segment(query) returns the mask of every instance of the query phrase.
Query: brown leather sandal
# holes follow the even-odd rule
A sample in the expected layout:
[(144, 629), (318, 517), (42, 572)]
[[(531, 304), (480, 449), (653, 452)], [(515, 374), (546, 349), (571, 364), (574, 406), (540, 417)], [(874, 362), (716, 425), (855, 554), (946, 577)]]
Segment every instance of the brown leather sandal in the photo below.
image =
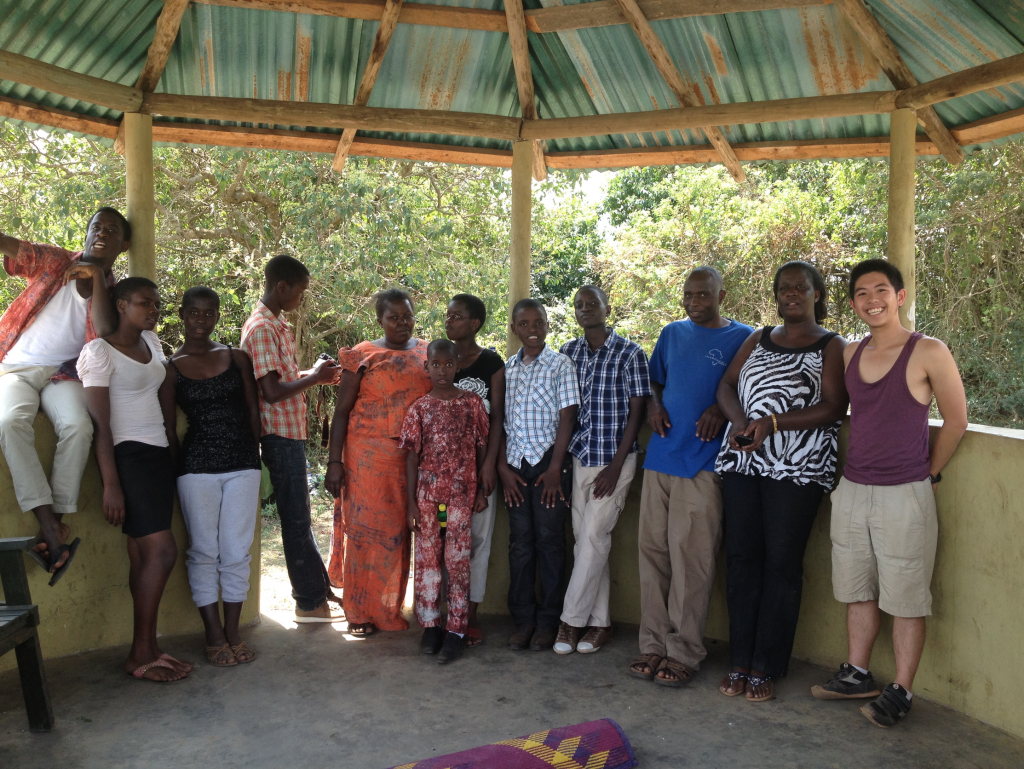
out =
[[(240, 644), (230, 647), (235, 659), (238, 664), (246, 664), (252, 662), (256, 657), (256, 652), (243, 640)], [(239, 658), (239, 654), (248, 654), (249, 656), (245, 659)]]
[[(227, 642), (220, 647), (214, 646), (206, 646), (206, 652), (207, 660), (212, 665), (218, 667), (226, 667), (238, 665), (231, 648)], [(225, 653), (230, 656), (227, 661), (217, 661)]]
[(680, 687), (689, 682), (692, 677), (694, 671), (690, 668), (674, 658), (668, 657), (661, 662), (656, 673), (663, 670), (667, 671), (675, 675), (675, 679), (662, 678), (655, 674), (653, 679), (656, 684), (671, 687)]
[[(663, 659), (660, 655), (651, 653), (641, 654), (631, 663), (629, 669), (630, 675), (649, 681), (653, 679), (659, 666)], [(647, 673), (639, 668), (648, 667), (651, 672)]]

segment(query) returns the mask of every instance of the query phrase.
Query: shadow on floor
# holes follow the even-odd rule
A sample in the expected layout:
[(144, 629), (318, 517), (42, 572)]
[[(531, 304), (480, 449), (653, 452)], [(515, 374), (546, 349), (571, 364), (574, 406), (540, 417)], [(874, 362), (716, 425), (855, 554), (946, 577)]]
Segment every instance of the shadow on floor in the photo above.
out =
[(503, 643), (511, 625), (506, 618), (485, 618), (487, 642), (446, 667), (418, 652), (419, 630), (355, 640), (338, 626), (293, 626), (276, 614), (245, 633), (260, 657), (252, 664), (220, 670), (206, 665), (200, 636), (163, 638), (166, 651), (198, 663), (188, 680), (166, 685), (135, 681), (121, 673), (125, 649), (104, 650), (48, 661), (47, 668), (58, 726), (51, 734), (29, 734), (16, 670), (0, 676), (0, 765), (22, 769), (62, 767), (245, 767), (249, 769), (326, 766), (344, 769), (378, 769), (560, 726), (605, 717), (616, 719), (630, 738), (642, 769), (689, 767), (969, 767), (1019, 769), (1024, 763), (1024, 742), (941, 706), (918, 700), (907, 721), (892, 730), (878, 729), (857, 712), (860, 703), (819, 703), (809, 696), (809, 686), (826, 679), (830, 672), (795, 660), (772, 702), (757, 705), (721, 696), (716, 687), (728, 664), (725, 645), (713, 643), (703, 669), (686, 689), (672, 690), (629, 677), (625, 669), (636, 652), (636, 627), (619, 626), (616, 639), (598, 654), (561, 657), (550, 652), (509, 652)]

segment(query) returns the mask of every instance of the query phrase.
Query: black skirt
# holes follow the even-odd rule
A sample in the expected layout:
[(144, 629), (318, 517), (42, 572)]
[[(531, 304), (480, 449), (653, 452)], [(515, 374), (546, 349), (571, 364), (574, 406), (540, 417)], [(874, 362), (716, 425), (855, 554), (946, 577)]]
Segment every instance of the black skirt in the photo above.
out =
[(125, 441), (114, 445), (115, 462), (125, 502), (125, 516), (122, 532), (130, 537), (137, 538), (171, 529), (175, 483), (175, 475), (169, 448), (156, 446), (134, 441)]

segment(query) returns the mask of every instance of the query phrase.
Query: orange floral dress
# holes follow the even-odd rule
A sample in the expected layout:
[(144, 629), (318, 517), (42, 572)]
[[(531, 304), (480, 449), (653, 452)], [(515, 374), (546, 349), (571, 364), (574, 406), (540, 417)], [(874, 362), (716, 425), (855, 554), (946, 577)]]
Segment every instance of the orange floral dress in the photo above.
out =
[(433, 389), (425, 368), (427, 341), (419, 340), (411, 350), (392, 350), (367, 342), (339, 350), (338, 361), (343, 370), (363, 373), (359, 393), (350, 415), (343, 457), (346, 471), (346, 483), (340, 499), (336, 501), (329, 572), (332, 585), (343, 588), (345, 613), (350, 624), (372, 623), (381, 630), (407, 630), (408, 624), (402, 616), (410, 562), (410, 541), (406, 518), (407, 510), (405, 465), (407, 452), (398, 448), (404, 416), (412, 403)]

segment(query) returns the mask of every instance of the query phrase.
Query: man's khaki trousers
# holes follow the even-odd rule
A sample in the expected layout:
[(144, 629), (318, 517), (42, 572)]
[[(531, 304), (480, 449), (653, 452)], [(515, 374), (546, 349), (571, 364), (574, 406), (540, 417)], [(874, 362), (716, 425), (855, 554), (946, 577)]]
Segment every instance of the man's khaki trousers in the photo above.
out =
[[(55, 514), (76, 513), (82, 474), (90, 451), (93, 433), (93, 425), (86, 406), (81, 382), (67, 381), (51, 383), (50, 379), (57, 371), (57, 367), (10, 365), (0, 364), (0, 446), (11, 472), (15, 494), (20, 508), (26, 512), (42, 505), (52, 505)], [(51, 421), (58, 438), (52, 473), (52, 483), (48, 482), (35, 447), (34, 422), (40, 407)]]
[(715, 558), (721, 544), (723, 519), (720, 478), (714, 473), (703, 470), (693, 478), (683, 478), (645, 470), (639, 524), (639, 562), (641, 594), (640, 652), (673, 658), (697, 671), (706, 654), (703, 637), (715, 570)]

